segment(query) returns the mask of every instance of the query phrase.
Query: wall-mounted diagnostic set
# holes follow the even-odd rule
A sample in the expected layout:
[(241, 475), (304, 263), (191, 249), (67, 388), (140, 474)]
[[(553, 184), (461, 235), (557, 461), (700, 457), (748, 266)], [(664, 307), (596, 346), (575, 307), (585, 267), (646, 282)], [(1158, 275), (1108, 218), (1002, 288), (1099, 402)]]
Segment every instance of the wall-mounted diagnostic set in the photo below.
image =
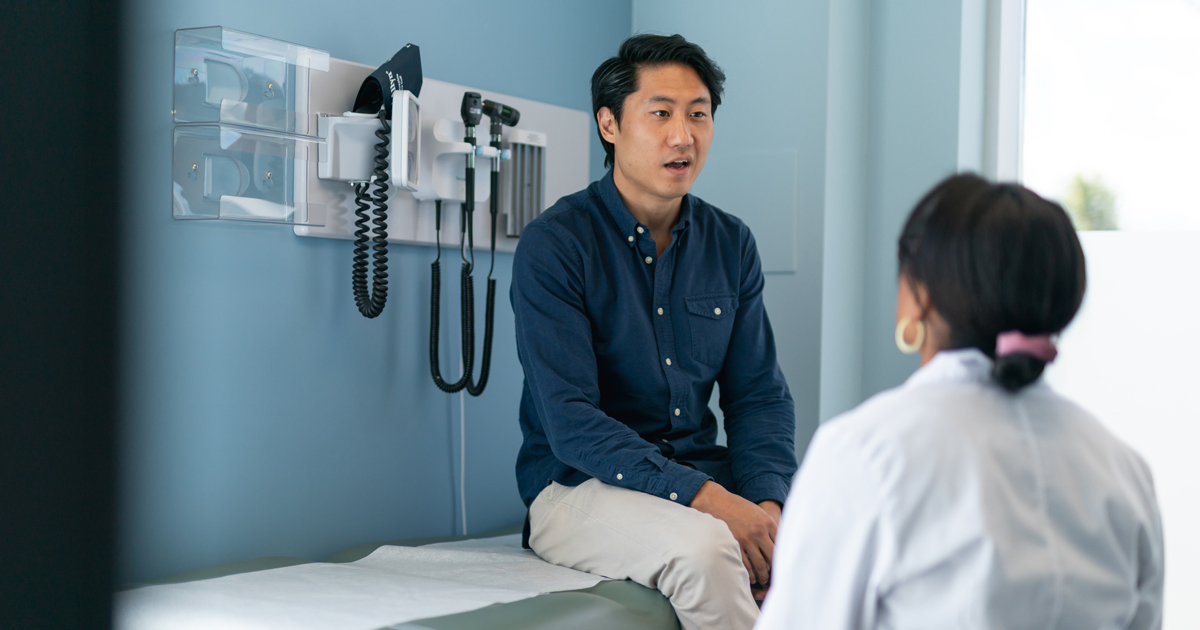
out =
[[(431, 281), (430, 371), (434, 382), (442, 391), (482, 394), (488, 379), (494, 323), (496, 251), (511, 252), (523, 228), (553, 200), (587, 186), (590, 116), (585, 112), (423, 78), (419, 47), (409, 43), (378, 68), (332, 58), (324, 51), (220, 27), (176, 30), (174, 86), (173, 216), (180, 220), (234, 220), (289, 224), (297, 236), (351, 239), (355, 242), (350, 266), (354, 302), (364, 317), (376, 318), (386, 307), (389, 277), (388, 242), (437, 246)], [(462, 375), (452, 383), (443, 378), (439, 365), (440, 262), (442, 245), (459, 248), (462, 261), (460, 303)], [(483, 346), (479, 375), (475, 379), (474, 244), (477, 237), (488, 242), (490, 253)], [(485, 116), (489, 123), (488, 144), (478, 144), (475, 130)], [(476, 203), (487, 202), (488, 221), (474, 221)], [(458, 205), (458, 212), (443, 212), (444, 202)], [(477, 169), (480, 160), (488, 161), (488, 169)]]

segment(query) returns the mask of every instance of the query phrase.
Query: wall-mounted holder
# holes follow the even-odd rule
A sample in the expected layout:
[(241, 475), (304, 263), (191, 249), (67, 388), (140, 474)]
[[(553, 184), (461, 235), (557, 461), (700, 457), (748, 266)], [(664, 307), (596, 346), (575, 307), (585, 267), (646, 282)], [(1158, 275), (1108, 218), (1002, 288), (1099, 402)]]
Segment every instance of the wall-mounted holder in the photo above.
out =
[[(318, 179), (347, 182), (368, 182), (374, 175), (375, 161), (382, 123), (377, 115), (347, 111), (340, 115), (321, 115), (318, 119), (318, 135), (321, 140)], [(412, 93), (405, 90), (395, 93), (396, 103), (392, 110), (388, 168), (389, 181), (396, 189), (412, 191), (418, 189), (421, 160), (421, 120), (419, 103)]]
[(215, 124), (211, 125), (180, 125), (175, 128), (172, 169), (174, 218), (181, 220), (223, 219), (319, 226), (325, 223), (326, 207), (307, 203), (307, 185), (297, 175), (306, 173), (308, 163), (319, 159), (318, 143), (311, 139), (245, 128)]
[(526, 225), (538, 216), (546, 208), (545, 187), (546, 162), (545, 157), (547, 142), (546, 133), (517, 129), (509, 134), (509, 143), (512, 160), (501, 163), (500, 192), (503, 206), (507, 208), (507, 236), (519, 237)]
[[(293, 225), (296, 235), (346, 239), (354, 238), (354, 192), (346, 183), (320, 177), (330, 173), (330, 148), (320, 128), (352, 110), (357, 92), (374, 67), (337, 59), (320, 50), (217, 26), (176, 30), (174, 85), (173, 215), (176, 219), (265, 221)], [(459, 113), (463, 93), (468, 90), (517, 108), (538, 131), (505, 127), (504, 144), (515, 158), (531, 136), (552, 137), (553, 143), (542, 142), (540, 156), (522, 155), (525, 171), (503, 163), (499, 209), (502, 228), (497, 251), (514, 251), (518, 230), (547, 204), (587, 186), (591, 116), (586, 112), (425, 78), (419, 101), (398, 109), (413, 114), (401, 122), (393, 110), (393, 141), (399, 129), (407, 129), (416, 165), (393, 156), (387, 238), (391, 242), (434, 245), (434, 199), (464, 201), (463, 158), (467, 149)], [(446, 209), (441, 234), (443, 246), (459, 244), (461, 212)], [(477, 217), (486, 213), (490, 192), (488, 167), (476, 169)], [(488, 244), (490, 221), (474, 221), (474, 242)], [(502, 175), (526, 171), (521, 195)], [(490, 158), (495, 149), (483, 145), (476, 155)], [(337, 179), (359, 177), (346, 170)], [(337, 168), (363, 170), (346, 162)]]
[[(593, 124), (589, 113), (443, 81), (425, 77), (420, 96), (421, 121), (419, 187), (411, 193), (394, 189), (388, 203), (388, 242), (433, 245), (438, 237), (435, 227), (435, 199), (444, 199), (440, 239), (444, 248), (458, 245), (461, 233), (459, 202), (465, 200), (464, 157), (467, 147), (459, 114), (464, 91), (480, 92), (483, 98), (504, 102), (520, 110), (523, 124), (535, 125), (536, 130), (504, 127), (504, 148), (514, 147), (513, 141), (538, 135), (553, 140), (544, 146), (541, 201), (536, 213), (558, 198), (585, 188), (588, 183), (588, 156)], [(355, 229), (353, 193), (344, 183), (318, 178), (318, 163), (310, 163), (308, 203), (328, 206), (326, 222), (323, 227), (295, 226), (298, 236), (352, 239)], [(312, 73), (310, 110), (328, 113), (331, 120), (352, 109), (355, 93), (374, 67), (333, 58), (328, 73)], [(490, 167), (477, 159), (474, 241), (478, 247), (490, 244), (490, 221), (486, 219), (490, 192)], [(508, 216), (500, 216), (497, 252), (513, 252), (519, 239), (507, 236)], [(510, 213), (511, 197), (501, 193), (499, 212), (503, 215)], [(393, 111), (393, 135), (397, 130)], [(539, 204), (528, 195), (531, 205)], [(483, 145), (484, 152), (494, 150)]]
[[(414, 199), (421, 200), (466, 201), (464, 165), (464, 156), (473, 150), (479, 157), (492, 158), (495, 154), (495, 149), (487, 146), (475, 146), (462, 140), (465, 134), (464, 124), (459, 120), (441, 118), (433, 121), (426, 129), (424, 147), (427, 156), (422, 165), (422, 180), (425, 185), (413, 192)], [(488, 202), (490, 195), (489, 184), (490, 172), (487, 168), (477, 168), (475, 174), (476, 203)]]
[(326, 207), (308, 203), (308, 164), (320, 162), (317, 116), (308, 106), (311, 77), (329, 70), (329, 56), (327, 52), (217, 26), (179, 30), (175, 33), (173, 188), (173, 216), (179, 220), (223, 219), (319, 226), (325, 223)]
[(176, 123), (220, 123), (259, 128), (283, 133), (316, 136), (316, 113), (310, 110), (307, 95), (313, 71), (328, 72), (330, 56), (327, 52), (273, 39), (216, 26), (178, 30), (175, 35), (174, 118)]

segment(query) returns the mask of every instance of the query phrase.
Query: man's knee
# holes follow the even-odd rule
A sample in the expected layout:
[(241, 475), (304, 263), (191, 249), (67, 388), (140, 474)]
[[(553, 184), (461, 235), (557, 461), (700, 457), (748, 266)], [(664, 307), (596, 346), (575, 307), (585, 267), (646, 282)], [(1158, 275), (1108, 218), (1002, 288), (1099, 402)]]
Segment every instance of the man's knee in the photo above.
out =
[(687, 535), (680, 538), (681, 543), (669, 561), (674, 570), (690, 575), (707, 576), (719, 572), (737, 571), (743, 568), (740, 546), (724, 522), (714, 518), (702, 518), (688, 528)]

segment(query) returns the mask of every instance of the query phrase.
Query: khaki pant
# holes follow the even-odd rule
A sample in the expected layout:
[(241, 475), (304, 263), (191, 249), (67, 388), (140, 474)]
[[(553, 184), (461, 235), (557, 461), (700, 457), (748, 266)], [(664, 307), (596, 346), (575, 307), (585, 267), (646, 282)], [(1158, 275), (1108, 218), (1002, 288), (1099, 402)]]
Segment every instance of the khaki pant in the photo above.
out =
[(530, 508), (531, 548), (547, 562), (616, 579), (629, 579), (663, 593), (671, 602), (684, 630), (719, 629), (750, 630), (760, 612), (751, 594), (749, 575), (743, 564), (740, 547), (724, 522), (694, 509), (641, 492), (620, 488), (592, 479), (574, 488), (552, 483), (540, 493)]

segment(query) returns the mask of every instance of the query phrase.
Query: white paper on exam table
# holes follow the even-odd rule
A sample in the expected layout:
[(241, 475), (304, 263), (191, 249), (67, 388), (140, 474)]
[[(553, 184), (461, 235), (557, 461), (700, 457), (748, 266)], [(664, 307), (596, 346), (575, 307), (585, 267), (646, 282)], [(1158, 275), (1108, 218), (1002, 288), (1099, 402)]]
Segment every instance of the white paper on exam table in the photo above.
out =
[(522, 548), (519, 535), (443, 543), (414, 547), (383, 546), (354, 565), (386, 572), (433, 579), (481, 587), (507, 589), (525, 592), (544, 593), (589, 588), (606, 578), (561, 567), (545, 562), (533, 552)]
[(115, 599), (114, 627), (118, 630), (197, 630), (217, 627), (235, 630), (295, 629), (299, 630), (374, 629), (408, 621), (469, 611), (493, 604), (513, 602), (543, 593), (588, 588), (606, 578), (549, 564), (521, 547), (519, 535), (415, 547), (381, 547), (364, 559), (351, 563), (314, 563), (177, 584), (150, 586), (118, 593)]

